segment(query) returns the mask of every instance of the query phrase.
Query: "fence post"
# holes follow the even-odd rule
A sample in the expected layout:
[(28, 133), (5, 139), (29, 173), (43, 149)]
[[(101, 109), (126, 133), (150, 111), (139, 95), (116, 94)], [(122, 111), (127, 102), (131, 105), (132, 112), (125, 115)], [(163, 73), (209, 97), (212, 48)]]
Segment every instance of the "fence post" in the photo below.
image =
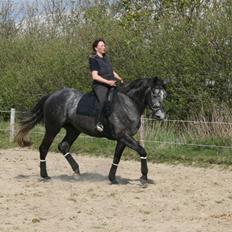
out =
[(144, 134), (145, 136), (144, 129), (144, 117), (142, 114), (141, 119), (141, 124), (139, 132), (140, 138), (140, 142), (141, 146), (145, 147), (145, 138)]
[(13, 108), (11, 108), (10, 113), (10, 140), (9, 138), (10, 142), (12, 142), (14, 141), (15, 131), (15, 109)]

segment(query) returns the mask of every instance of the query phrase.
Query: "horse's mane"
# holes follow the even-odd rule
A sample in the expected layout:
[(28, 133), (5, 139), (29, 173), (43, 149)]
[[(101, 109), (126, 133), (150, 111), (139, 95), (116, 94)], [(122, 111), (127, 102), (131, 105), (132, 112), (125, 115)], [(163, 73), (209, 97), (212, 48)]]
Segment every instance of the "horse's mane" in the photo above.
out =
[(120, 92), (126, 93), (126, 94), (130, 92), (132, 90), (138, 89), (144, 86), (145, 84), (146, 86), (149, 80), (149, 78), (139, 78), (141, 79), (137, 79), (132, 81), (128, 83), (127, 83), (121, 87), (120, 88)]

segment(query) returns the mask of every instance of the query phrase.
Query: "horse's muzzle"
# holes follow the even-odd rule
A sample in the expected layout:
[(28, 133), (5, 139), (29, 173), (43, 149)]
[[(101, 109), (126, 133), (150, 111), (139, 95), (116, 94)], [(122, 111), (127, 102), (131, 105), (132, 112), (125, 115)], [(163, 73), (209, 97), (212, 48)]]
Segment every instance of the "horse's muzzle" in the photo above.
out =
[(152, 116), (154, 118), (158, 120), (165, 120), (166, 116), (166, 114), (164, 110), (165, 109), (159, 108), (155, 110), (154, 109)]

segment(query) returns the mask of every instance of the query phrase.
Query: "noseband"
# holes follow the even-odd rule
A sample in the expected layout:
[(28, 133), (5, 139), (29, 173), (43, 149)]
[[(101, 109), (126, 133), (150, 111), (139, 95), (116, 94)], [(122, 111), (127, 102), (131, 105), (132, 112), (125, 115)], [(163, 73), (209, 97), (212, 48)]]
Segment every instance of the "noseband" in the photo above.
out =
[[(149, 98), (155, 97), (155, 98), (161, 105), (161, 101), (163, 100), (161, 96), (162, 94), (162, 89), (157, 89), (159, 88), (155, 89), (159, 91), (155, 93), (157, 94), (155, 94), (151, 93), (151, 87), (149, 87), (145, 92), (145, 97), (147, 100), (147, 97), (151, 97)], [(162, 108), (160, 104), (160, 106), (156, 106), (152, 104), (152, 100), (149, 99), (148, 102), (148, 104), (151, 110), (155, 112), (156, 112), (160, 109)], [(153, 96), (146, 96), (150, 93)]]

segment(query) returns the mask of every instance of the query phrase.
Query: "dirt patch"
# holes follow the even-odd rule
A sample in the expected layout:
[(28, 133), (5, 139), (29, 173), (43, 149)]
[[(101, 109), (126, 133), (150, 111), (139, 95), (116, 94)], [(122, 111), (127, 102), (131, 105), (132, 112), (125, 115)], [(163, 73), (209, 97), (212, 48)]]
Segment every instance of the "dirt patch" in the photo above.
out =
[(67, 162), (59, 153), (49, 153), (47, 160), (48, 174), (53, 178), (46, 183), (39, 176), (39, 155), (37, 151), (22, 149), (0, 150), (0, 232), (18, 231), (49, 232), (91, 231), (118, 232), (127, 231), (191, 232), (195, 231), (204, 232), (230, 232), (232, 227), (232, 170), (224, 170), (218, 167), (206, 168), (187, 167), (180, 165), (175, 166), (162, 164), (149, 164), (149, 177), (156, 182), (143, 189), (138, 179), (140, 175), (140, 163), (135, 161), (121, 161), (118, 171), (120, 185), (110, 185), (107, 176), (112, 160), (104, 158), (95, 158), (73, 155), (80, 165), (81, 175), (78, 179), (73, 173)]

